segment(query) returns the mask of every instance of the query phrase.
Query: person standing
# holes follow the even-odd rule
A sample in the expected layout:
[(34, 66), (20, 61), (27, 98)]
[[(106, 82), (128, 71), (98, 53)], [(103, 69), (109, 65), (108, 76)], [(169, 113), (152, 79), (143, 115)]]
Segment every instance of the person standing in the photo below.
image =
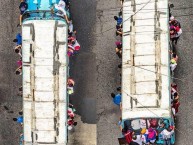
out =
[(164, 145), (171, 145), (171, 137), (174, 132), (175, 127), (171, 126), (169, 129), (165, 129), (159, 134), (163, 136), (162, 137), (164, 141)]
[(28, 4), (24, 1), (26, 0), (21, 0), (21, 2), (19, 6), (20, 14), (20, 19), (19, 17), (20, 23), (18, 26), (21, 25), (22, 21), (22, 16), (27, 9), (28, 9)]
[(113, 98), (114, 105), (115, 104), (119, 106), (120, 106), (121, 102), (121, 94), (120, 93), (116, 95), (113, 93), (111, 93), (111, 97)]
[(13, 42), (14, 42), (18, 45), (16, 46), (21, 45), (22, 45), (22, 37), (20, 33), (19, 33), (16, 35), (16, 39), (13, 40)]
[(16, 118), (13, 118), (13, 121), (16, 121), (18, 123), (23, 124), (23, 116), (20, 116)]

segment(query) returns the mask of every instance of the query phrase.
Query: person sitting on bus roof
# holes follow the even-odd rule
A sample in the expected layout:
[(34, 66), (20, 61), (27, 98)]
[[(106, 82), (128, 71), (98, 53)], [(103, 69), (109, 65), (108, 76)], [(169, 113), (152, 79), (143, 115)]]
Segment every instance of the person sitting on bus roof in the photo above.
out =
[(111, 93), (111, 97), (113, 98), (114, 105), (115, 104), (120, 106), (121, 102), (121, 94), (120, 93), (116, 95), (113, 93)]
[(19, 18), (20, 22), (20, 26), (22, 22), (22, 16), (27, 9), (28, 9), (28, 4), (24, 1), (26, 0), (21, 0), (21, 2), (19, 6), (20, 12), (20, 20)]
[(16, 35), (16, 39), (13, 40), (13, 42), (14, 42), (18, 45), (16, 46), (21, 45), (22, 45), (22, 37), (20, 33), (19, 33)]
[(20, 116), (16, 118), (13, 118), (13, 121), (15, 121), (21, 124), (23, 124), (23, 116)]

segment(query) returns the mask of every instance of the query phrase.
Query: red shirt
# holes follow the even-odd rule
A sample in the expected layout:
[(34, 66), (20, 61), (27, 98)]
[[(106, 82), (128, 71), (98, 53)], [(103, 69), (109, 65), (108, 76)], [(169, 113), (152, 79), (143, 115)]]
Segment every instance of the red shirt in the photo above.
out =
[(132, 132), (128, 131), (128, 132), (124, 134), (125, 138), (128, 143), (129, 145), (132, 140)]
[(180, 102), (178, 101), (177, 103), (173, 103), (173, 108), (175, 109), (175, 113), (179, 112), (178, 111), (179, 105), (180, 107)]

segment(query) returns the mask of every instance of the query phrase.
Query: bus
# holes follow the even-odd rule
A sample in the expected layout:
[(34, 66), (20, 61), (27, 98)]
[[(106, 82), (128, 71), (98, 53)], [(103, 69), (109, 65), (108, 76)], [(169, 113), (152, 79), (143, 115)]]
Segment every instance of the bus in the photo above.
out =
[(23, 14), (22, 19), (22, 74), (23, 96), (23, 115), (24, 119), (23, 124), (23, 137), (24, 135), (23, 145), (30, 145), (34, 144), (67, 145), (67, 110), (68, 104), (67, 83), (67, 79), (69, 75), (69, 68), (68, 66), (69, 62), (67, 54), (68, 36), (68, 26), (66, 21), (63, 17), (59, 16), (54, 12), (52, 8), (54, 3), (58, 3), (58, 0), (41, 1), (37, 0), (27, 0), (28, 10)]
[[(131, 0), (125, 0), (123, 4), (123, 30), (122, 43), (123, 47), (122, 56), (122, 119), (124, 123), (123, 128), (125, 124), (125, 121), (130, 122), (131, 127), (135, 130), (140, 130), (143, 128), (139, 126), (140, 121), (143, 120), (145, 121), (145, 127), (147, 131), (149, 127), (148, 122), (152, 120), (157, 120), (158, 126), (163, 122), (169, 126), (174, 126), (174, 118), (171, 109), (171, 96), (170, 84), (171, 80), (170, 71), (169, 42), (168, 9), (168, 1), (166, 0), (159, 1), (143, 0), (136, 0), (134, 4)], [(157, 133), (156, 144), (164, 144), (164, 140), (156, 129)], [(170, 139), (170, 143), (174, 145), (175, 139), (175, 133), (173, 133)]]

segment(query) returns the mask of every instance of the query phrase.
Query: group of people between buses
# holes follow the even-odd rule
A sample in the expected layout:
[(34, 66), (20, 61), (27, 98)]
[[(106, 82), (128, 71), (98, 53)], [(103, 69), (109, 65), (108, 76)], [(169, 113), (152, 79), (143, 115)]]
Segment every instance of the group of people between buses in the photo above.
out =
[[(73, 24), (71, 19), (70, 21), (70, 16), (66, 14), (69, 13), (69, 11), (70, 4), (69, 0), (61, 0), (57, 3), (59, 4), (54, 4), (54, 7), (56, 11), (56, 15), (65, 19), (68, 25), (68, 44), (67, 53), (66, 55), (70, 57), (71, 56), (75, 55), (80, 48), (80, 44), (78, 42), (76, 38), (76, 32), (73, 28)], [(20, 33), (18, 33), (13, 41), (15, 44), (14, 51), (19, 57), (17, 63), (18, 66), (14, 73), (17, 75), (22, 75), (22, 34)], [(77, 123), (74, 118), (75, 118), (75, 112), (76, 110), (73, 105), (69, 103), (68, 105), (67, 114), (67, 122), (68, 130), (72, 130), (77, 124)], [(20, 13), (19, 21), (20, 21), (17, 27), (21, 26), (22, 22), (22, 17), (28, 8), (28, 4), (25, 0), (21, 0), (19, 7)], [(73, 94), (74, 92), (74, 87), (75, 83), (73, 79), (69, 77), (67, 80), (67, 92), (69, 95), (69, 96)], [(23, 127), (23, 113), (22, 109), (19, 113), (19, 116), (15, 118), (13, 118), (13, 122), (14, 121), (22, 125)], [(22, 145), (24, 139), (23, 132), (20, 136), (20, 145)], [(18, 96), (21, 96), (22, 98), (22, 91), (23, 93), (22, 86), (18, 89), (19, 91)]]
[[(155, 118), (147, 119), (143, 118), (134, 120), (127, 120), (123, 122), (122, 118), (120, 116), (120, 119), (118, 123), (120, 129), (122, 133), (122, 136), (129, 145), (148, 145), (153, 144), (157, 141), (158, 144), (159, 142), (158, 138), (162, 138), (165, 142), (159, 143), (166, 145), (171, 145), (171, 136), (173, 135), (175, 127), (174, 124), (170, 124), (168, 119), (163, 119), (165, 118), (159, 119)], [(174, 16), (170, 16), (169, 22), (170, 42), (171, 42), (173, 47), (177, 45), (178, 40), (182, 33), (180, 22), (176, 20)], [(176, 120), (176, 114), (178, 113), (178, 109), (180, 105), (179, 99), (179, 95), (177, 87), (177, 84), (173, 83), (171, 83), (171, 111), (173, 114), (174, 120)], [(122, 24), (124, 23), (122, 17), (122, 11), (120, 11), (117, 16), (114, 16), (114, 20), (116, 21), (116, 36), (120, 36), (120, 40), (122, 37), (123, 33)], [(170, 58), (170, 65), (171, 73), (173, 73), (177, 65), (178, 57), (175, 51), (172, 49), (173, 50), (169, 50)], [(117, 87), (117, 93), (111, 93), (111, 96), (114, 104), (119, 106), (121, 110), (122, 109), (121, 100), (121, 87)], [(121, 60), (122, 56), (122, 44), (121, 40), (115, 42), (116, 47), (115, 50), (117, 55)], [(122, 64), (118, 64), (118, 68), (122, 68)], [(120, 0), (123, 5), (124, 0)], [(120, 75), (121, 77), (121, 72)]]

